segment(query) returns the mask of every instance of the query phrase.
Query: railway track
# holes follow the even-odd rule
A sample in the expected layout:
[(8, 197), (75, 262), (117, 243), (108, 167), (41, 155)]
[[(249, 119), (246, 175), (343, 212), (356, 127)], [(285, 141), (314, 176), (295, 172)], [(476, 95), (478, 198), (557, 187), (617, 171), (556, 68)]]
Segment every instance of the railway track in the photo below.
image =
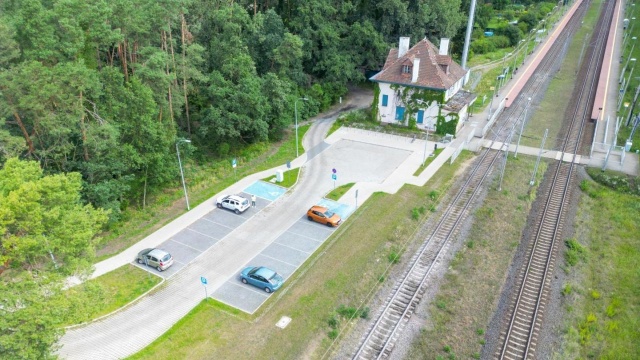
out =
[[(385, 304), (364, 336), (353, 356), (354, 359), (376, 359), (389, 357), (400, 333), (415, 310), (425, 290), (425, 283), (447, 244), (453, 239), (467, 216), (475, 198), (498, 161), (506, 152), (487, 149), (483, 151), (468, 177), (439, 220), (432, 233), (427, 237), (418, 251), (411, 260), (409, 268), (387, 298)], [(500, 117), (493, 135), (493, 142), (509, 142), (521, 121), (526, 121), (523, 115), (530, 103), (529, 99), (539, 93), (544, 87), (548, 80), (559, 68), (558, 58), (563, 57), (566, 52), (568, 42), (579, 25), (579, 21), (575, 21), (558, 37), (546, 56), (514, 102)]]
[(572, 110), (568, 117), (568, 129), (561, 146), (563, 153), (572, 154), (571, 161), (559, 161), (551, 169), (553, 176), (540, 190), (539, 195), (546, 199), (544, 208), (536, 222), (528, 251), (528, 259), (517, 280), (520, 285), (509, 309), (508, 323), (501, 334), (501, 348), (496, 354), (497, 359), (533, 359), (543, 319), (543, 313), (548, 301), (549, 285), (556, 260), (557, 246), (560, 241), (566, 218), (566, 208), (573, 183), (576, 155), (579, 151), (585, 122), (590, 118), (590, 109), (593, 104), (599, 71), (601, 65), (615, 2), (611, 0), (604, 4), (603, 13), (594, 34), (595, 41), (583, 68), (579, 90), (574, 95)]

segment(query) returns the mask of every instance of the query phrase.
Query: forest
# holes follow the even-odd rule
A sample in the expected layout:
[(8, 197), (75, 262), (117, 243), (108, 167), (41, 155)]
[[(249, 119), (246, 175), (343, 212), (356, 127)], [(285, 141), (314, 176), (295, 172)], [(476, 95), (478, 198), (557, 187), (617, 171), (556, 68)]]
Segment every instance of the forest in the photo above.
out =
[[(22, 354), (24, 358), (47, 358), (59, 332), (50, 320), (32, 324), (23, 337), (11, 336), (35, 314), (49, 313), (36, 305), (44, 283), (52, 294), (61, 288), (55, 281), (90, 268), (95, 254), (95, 236), (109, 223), (117, 223), (128, 206), (138, 206), (148, 193), (160, 192), (178, 179), (175, 145), (181, 139), (191, 139), (190, 149), (201, 162), (227, 157), (250, 144), (281, 141), (294, 121), (294, 100), (304, 96), (310, 100), (297, 110), (303, 119), (326, 109), (347, 93), (347, 84), (366, 82), (365, 74), (381, 69), (390, 47), (396, 47), (399, 36), (409, 36), (415, 42), (426, 37), (436, 44), (441, 37), (452, 38), (454, 57), (461, 54), (469, 5), (469, 0), (236, 0), (0, 0), (0, 218), (0, 272), (0, 279), (10, 277), (13, 281), (0, 281), (0, 291), (8, 295), (0, 303), (0, 354)], [(539, 4), (526, 0), (515, 6), (504, 0), (478, 4), (472, 51), (481, 52), (516, 43), (530, 28), (528, 21), (493, 38), (483, 38), (482, 32), (499, 11), (504, 18), (529, 17), (533, 25), (545, 12), (523, 12), (526, 7)], [(56, 261), (48, 262), (53, 247), (59, 255)], [(51, 269), (47, 279), (33, 275)]]

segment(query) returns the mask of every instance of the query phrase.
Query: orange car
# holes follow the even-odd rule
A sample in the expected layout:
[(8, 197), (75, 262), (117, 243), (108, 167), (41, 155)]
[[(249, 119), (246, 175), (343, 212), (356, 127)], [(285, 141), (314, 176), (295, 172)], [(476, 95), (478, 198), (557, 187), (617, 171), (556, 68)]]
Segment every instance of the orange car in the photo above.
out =
[(310, 208), (307, 213), (307, 218), (311, 221), (315, 221), (319, 223), (334, 227), (339, 225), (341, 222), (340, 216), (328, 210), (328, 208), (316, 205)]

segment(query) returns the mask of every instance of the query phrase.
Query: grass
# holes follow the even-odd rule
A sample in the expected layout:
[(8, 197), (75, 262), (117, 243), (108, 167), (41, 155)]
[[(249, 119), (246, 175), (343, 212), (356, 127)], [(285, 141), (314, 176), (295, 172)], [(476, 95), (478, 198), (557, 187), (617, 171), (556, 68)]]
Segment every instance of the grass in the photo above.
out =
[[(638, 235), (640, 231), (640, 197), (606, 187), (590, 180), (584, 180), (582, 186), (585, 196), (582, 196), (576, 218), (576, 226), (575, 243), (567, 250), (580, 252), (573, 266), (568, 270), (569, 276), (563, 292), (568, 316), (564, 325), (564, 345), (557, 356), (562, 358), (631, 359), (640, 357), (640, 310), (638, 306), (640, 302), (640, 273), (637, 268), (640, 263), (640, 244)], [(600, 169), (589, 169), (589, 173), (599, 173)], [(573, 259), (572, 255), (565, 259)]]
[[(189, 193), (190, 204), (193, 208), (234, 183), (239, 179), (250, 174), (285, 164), (295, 158), (295, 137), (292, 133), (280, 143), (274, 144), (261, 143), (252, 145), (238, 153), (230, 155), (228, 159), (217, 160), (201, 163), (192, 158), (186, 157), (184, 161), (185, 178)], [(181, 215), (187, 210), (183, 199), (184, 193), (178, 181), (175, 187), (167, 189), (162, 193), (149, 197), (153, 198), (144, 209), (140, 206), (127, 209), (124, 215), (125, 219), (107, 233), (103, 234), (102, 248), (98, 250), (97, 261), (101, 261), (118, 253), (139, 241)], [(311, 125), (307, 124), (298, 128), (299, 144)], [(237, 158), (237, 167), (234, 171), (231, 165), (231, 158)]]
[(432, 152), (433, 156), (430, 155), (426, 157), (424, 164), (423, 164), (414, 172), (413, 176), (419, 176), (426, 167), (428, 167), (431, 162), (445, 149), (443, 148), (439, 148)]
[(67, 312), (70, 316), (61, 326), (68, 326), (83, 323), (110, 313), (130, 303), (162, 281), (161, 278), (130, 264), (128, 264), (113, 271), (66, 290), (62, 295), (66, 300), (68, 307)]
[[(434, 302), (430, 306), (430, 319), (410, 349), (408, 359), (430, 359), (447, 358), (450, 354), (442, 349), (449, 345), (451, 353), (462, 359), (475, 358), (482, 349), (484, 333), (496, 308), (501, 292), (502, 283), (512, 260), (534, 198), (530, 193), (536, 190), (529, 187), (527, 179), (535, 163), (535, 157), (521, 157), (516, 159), (509, 157), (501, 191), (496, 190), (499, 176), (495, 176), (491, 187), (482, 205), (474, 214), (472, 226), (466, 239), (466, 245), (459, 250), (452, 259)], [(538, 172), (538, 184), (547, 166), (546, 162), (541, 162), (542, 169)]]
[(352, 187), (354, 186), (354, 183), (347, 183), (349, 184), (342, 185), (333, 190), (324, 197), (331, 200), (337, 201)]
[(288, 188), (292, 187), (297, 182), (300, 168), (296, 168), (284, 172), (283, 175), (283, 181), (281, 182), (274, 182), (276, 176), (271, 176), (261, 180), (269, 182), (273, 182), (278, 185), (283, 187)]
[[(210, 358), (228, 359), (235, 358), (276, 359), (319, 358), (331, 348), (334, 339), (338, 338), (365, 314), (371, 291), (377, 289), (385, 279), (390, 266), (387, 257), (391, 248), (403, 248), (419, 223), (411, 219), (410, 208), (434, 205), (433, 192), (445, 193), (450, 186), (457, 168), (472, 155), (464, 151), (458, 161), (452, 166), (444, 165), (425, 187), (405, 186), (395, 194), (375, 193), (359, 208), (287, 282), (283, 288), (273, 295), (255, 316), (248, 316), (217, 304), (203, 303), (162, 337), (133, 357), (135, 359), (150, 359), (169, 353), (174, 357), (191, 359)], [(284, 315), (293, 319), (286, 329), (279, 330), (273, 326)], [(359, 316), (345, 317), (342, 313), (353, 313)], [(260, 341), (246, 341), (250, 338)]]

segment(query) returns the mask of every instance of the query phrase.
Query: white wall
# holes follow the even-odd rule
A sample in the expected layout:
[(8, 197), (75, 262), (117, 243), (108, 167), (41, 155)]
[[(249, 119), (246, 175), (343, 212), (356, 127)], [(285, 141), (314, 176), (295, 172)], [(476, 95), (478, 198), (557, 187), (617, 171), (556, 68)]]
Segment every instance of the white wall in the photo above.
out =
[[(391, 89), (390, 84), (384, 83), (378, 83), (380, 90), (378, 108), (378, 116), (380, 121), (386, 123), (398, 123), (395, 119), (396, 103), (395, 94), (395, 90)], [(382, 105), (383, 95), (388, 95), (388, 103), (386, 107)]]
[[(398, 106), (403, 106), (400, 100), (396, 98), (395, 90), (391, 88), (390, 84), (382, 83), (378, 83), (380, 91), (378, 106), (378, 120), (384, 123), (394, 123), (398, 125), (399, 121), (395, 120), (396, 108)], [(437, 121), (438, 107), (435, 103), (428, 108), (423, 108), (424, 112), (423, 123), (416, 125), (422, 129), (427, 129), (434, 130)], [(383, 95), (388, 95), (388, 103), (386, 107), (382, 105)], [(417, 121), (417, 112), (411, 116)]]

